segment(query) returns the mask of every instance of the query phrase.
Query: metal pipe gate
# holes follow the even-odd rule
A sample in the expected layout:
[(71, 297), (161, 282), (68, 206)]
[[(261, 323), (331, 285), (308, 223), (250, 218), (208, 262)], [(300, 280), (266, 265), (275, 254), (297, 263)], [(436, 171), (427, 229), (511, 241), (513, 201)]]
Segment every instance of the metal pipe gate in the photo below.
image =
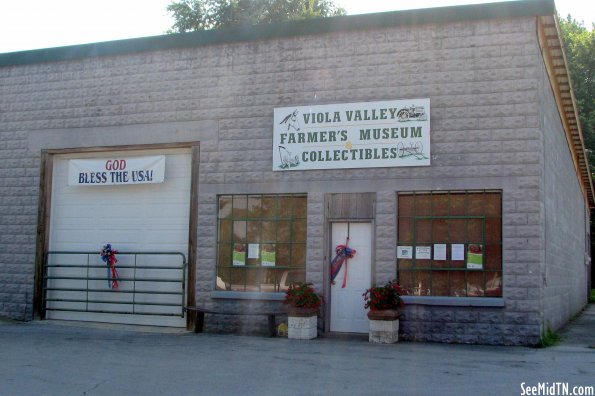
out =
[(43, 303), (42, 318), (46, 318), (47, 311), (60, 311), (171, 316), (184, 317), (185, 290), (187, 262), (184, 254), (180, 252), (117, 252), (118, 262), (116, 266), (119, 274), (119, 289), (111, 289), (108, 284), (109, 278), (107, 271), (110, 267), (102, 261), (98, 252), (69, 251), (49, 251), (44, 255), (43, 270)]

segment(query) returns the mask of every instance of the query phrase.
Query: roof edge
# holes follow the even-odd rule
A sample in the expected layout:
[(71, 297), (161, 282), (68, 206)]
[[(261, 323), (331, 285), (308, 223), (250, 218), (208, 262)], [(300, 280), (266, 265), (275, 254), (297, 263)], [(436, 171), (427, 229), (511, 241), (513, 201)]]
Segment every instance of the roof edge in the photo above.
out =
[(578, 178), (588, 207), (591, 211), (595, 210), (595, 193), (584, 136), (580, 122), (577, 103), (573, 88), (569, 69), (564, 47), (562, 34), (557, 15), (551, 16), (542, 16), (537, 20), (538, 39), (544, 59), (546, 69), (555, 98), (564, 131)]
[(552, 15), (556, 14), (554, 0), (518, 0), (513, 1), (397, 11), (283, 22), (186, 33), (172, 34), (68, 46), (6, 53), (0, 53), (0, 67), (48, 62), (54, 62), (93, 57), (108, 56), (211, 45), (262, 40), (302, 35), (322, 34), (336, 32), (437, 23), (444, 23), (470, 20)]

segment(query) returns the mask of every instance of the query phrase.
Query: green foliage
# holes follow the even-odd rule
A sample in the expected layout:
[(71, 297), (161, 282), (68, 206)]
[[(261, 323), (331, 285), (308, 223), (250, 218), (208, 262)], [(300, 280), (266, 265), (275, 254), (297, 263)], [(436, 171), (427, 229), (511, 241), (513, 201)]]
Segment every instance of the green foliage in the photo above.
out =
[(251, 25), (265, 23), (279, 22), (287, 20), (304, 19), (344, 15), (345, 9), (335, 6), (331, 0), (176, 0), (167, 6), (167, 10), (176, 19), (174, 24), (168, 33), (177, 33), (213, 29), (242, 25)]
[(590, 31), (583, 25), (568, 15), (565, 19), (560, 18), (560, 25), (563, 37), (565, 51), (571, 76), (572, 84), (578, 107), (581, 126), (583, 131), (590, 164), (592, 173), (595, 171), (595, 28), (593, 25)]
[(554, 346), (560, 342), (561, 338), (559, 334), (549, 328), (547, 330), (542, 336), (539, 346), (543, 348)]
[(284, 304), (297, 308), (314, 309), (318, 309), (322, 304), (322, 299), (315, 291), (310, 283), (295, 282), (290, 285), (286, 293)]
[(399, 308), (403, 305), (403, 301), (400, 296), (404, 293), (403, 292), (399, 284), (395, 281), (390, 281), (384, 286), (375, 286), (367, 289), (363, 295), (365, 303), (364, 309), (370, 308), (371, 311), (384, 310), (395, 310)]
[(594, 304), (595, 304), (595, 289), (591, 289), (591, 294), (589, 299), (589, 303)]

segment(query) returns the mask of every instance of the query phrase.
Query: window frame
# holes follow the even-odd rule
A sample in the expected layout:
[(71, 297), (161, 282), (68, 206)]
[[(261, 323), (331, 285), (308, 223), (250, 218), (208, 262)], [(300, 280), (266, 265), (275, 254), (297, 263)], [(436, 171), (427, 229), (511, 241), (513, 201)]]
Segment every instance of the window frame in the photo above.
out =
[[(503, 213), (502, 190), (474, 190), (405, 191), (396, 193), (397, 203), (396, 223), (397, 233), (397, 246), (411, 246), (414, 252), (417, 246), (429, 246), (433, 252), (435, 244), (447, 244), (447, 261), (438, 260), (430, 259), (422, 266), (417, 266), (417, 258), (414, 253), (411, 259), (396, 258), (397, 277), (408, 289), (411, 285), (411, 294), (406, 295), (404, 299), (418, 302), (426, 300), (432, 303), (436, 301), (470, 299), (484, 300), (477, 305), (485, 305), (490, 299), (501, 300), (503, 296), (503, 246), (502, 223)], [(468, 269), (467, 260), (468, 246), (474, 244), (482, 245), (482, 269)], [(451, 220), (464, 220), (464, 240), (452, 240), (450, 234), (451, 226), (447, 223)], [(434, 289), (432, 285), (435, 273), (446, 272), (446, 294), (442, 284), (442, 293), (432, 294)], [(455, 294), (451, 273), (464, 272), (464, 295)], [(451, 248), (453, 244), (464, 244), (465, 258), (454, 267)], [(470, 240), (468, 221), (481, 220), (481, 239)], [(448, 197), (447, 214), (434, 210), (434, 197), (439, 195)], [(465, 196), (464, 213), (453, 214), (452, 195)], [(469, 212), (470, 194), (475, 200), (478, 194), (483, 195), (481, 202), (481, 213)], [(425, 238), (420, 242), (418, 238), (418, 221), (429, 222), (429, 238)], [(446, 221), (446, 237), (438, 238), (434, 235), (434, 221)], [(418, 214), (416, 206), (418, 197), (429, 201), (430, 205), (429, 213)], [(478, 277), (474, 274), (480, 274), (482, 288), (470, 295), (470, 277)], [(424, 294), (425, 288), (415, 291), (416, 282), (427, 274), (429, 278), (428, 294)], [(494, 203), (487, 199), (488, 194), (497, 194), (499, 203), (496, 214), (489, 212), (488, 207)], [(496, 258), (497, 268), (493, 268), (494, 264), (493, 258), (488, 265), (487, 250), (493, 251), (495, 245), (498, 250)], [(411, 197), (413, 207), (403, 211), (407, 214), (402, 214), (403, 205), (401, 198)], [(495, 236), (488, 236), (487, 223), (492, 222), (490, 230), (494, 230), (493, 219), (498, 219)], [(491, 274), (497, 286), (494, 291), (488, 293), (488, 278)], [(401, 228), (401, 223), (410, 222), (411, 230), (405, 233)], [(402, 276), (411, 276), (407, 282)]]
[[(222, 297), (233, 295), (237, 298), (255, 297), (267, 295), (275, 300), (274, 294), (281, 295), (295, 276), (305, 282), (306, 274), (307, 236), (307, 193), (292, 193), (272, 194), (264, 193), (262, 194), (221, 194), (217, 196), (216, 281), (213, 292), (215, 296)], [(275, 245), (276, 260), (284, 256), (287, 260), (286, 265), (262, 266), (262, 245)], [(233, 253), (235, 245), (241, 245), (245, 247), (244, 265), (233, 265)], [(249, 259), (247, 253), (250, 244), (258, 244), (259, 259)], [(263, 223), (272, 223), (274, 227), (274, 238), (265, 238)], [(287, 211), (283, 204), (283, 199), (303, 199), (303, 203), (297, 206), (291, 201), (291, 210)], [(273, 214), (263, 212), (263, 201), (273, 199), (274, 205)], [(222, 199), (227, 199), (231, 204), (227, 215), (222, 214)], [(229, 229), (230, 239), (223, 239), (222, 228), (226, 221)], [(258, 201), (257, 214), (250, 213), (250, 200)], [(256, 238), (250, 240), (250, 229), (256, 222), (258, 230)], [(302, 253), (298, 255), (300, 262), (295, 266), (296, 248), (301, 249)], [(240, 241), (236, 240), (236, 223), (240, 234)], [(279, 254), (279, 247), (284, 248), (285, 256)], [(234, 283), (234, 278), (241, 278), (242, 282)], [(296, 232), (300, 232), (301, 236), (296, 241)], [(220, 260), (230, 259), (227, 265)], [(250, 282), (250, 277), (255, 278), (256, 282)], [(279, 227), (283, 223), (283, 232)], [(284, 236), (280, 241), (282, 231)], [(224, 259), (222, 253), (227, 254)], [(227, 253), (226, 248), (231, 249)], [(222, 269), (228, 273), (222, 273)], [(245, 213), (241, 214), (243, 208)], [(240, 206), (235, 205), (241, 202)]]

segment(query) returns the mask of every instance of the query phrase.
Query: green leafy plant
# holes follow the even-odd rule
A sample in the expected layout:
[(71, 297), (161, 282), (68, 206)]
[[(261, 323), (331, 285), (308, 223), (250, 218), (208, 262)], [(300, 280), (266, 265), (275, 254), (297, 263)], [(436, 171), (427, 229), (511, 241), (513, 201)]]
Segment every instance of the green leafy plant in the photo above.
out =
[(549, 328), (547, 330), (542, 336), (539, 346), (543, 348), (550, 347), (556, 345), (561, 339), (560, 335), (556, 333), (556, 332)]
[(178, 33), (246, 25), (280, 22), (290, 20), (297, 20), (346, 15), (346, 10), (336, 5), (330, 0), (174, 0), (166, 8), (175, 21), (168, 33)]
[(284, 304), (288, 305), (295, 308), (314, 309), (318, 309), (322, 305), (323, 301), (322, 297), (317, 294), (311, 283), (296, 282), (290, 285), (286, 293)]
[(595, 172), (595, 98), (593, 95), (595, 88), (595, 78), (593, 78), (595, 71), (595, 28), (592, 26), (586, 26), (569, 15), (564, 18), (560, 16), (559, 21), (568, 67), (572, 80), (572, 86), (578, 108), (578, 112), (582, 129), (591, 172)]
[(404, 292), (396, 280), (392, 280), (383, 286), (375, 286), (367, 289), (363, 295), (365, 303), (365, 308), (369, 308), (371, 311), (390, 310), (396, 310), (405, 305), (401, 297)]

